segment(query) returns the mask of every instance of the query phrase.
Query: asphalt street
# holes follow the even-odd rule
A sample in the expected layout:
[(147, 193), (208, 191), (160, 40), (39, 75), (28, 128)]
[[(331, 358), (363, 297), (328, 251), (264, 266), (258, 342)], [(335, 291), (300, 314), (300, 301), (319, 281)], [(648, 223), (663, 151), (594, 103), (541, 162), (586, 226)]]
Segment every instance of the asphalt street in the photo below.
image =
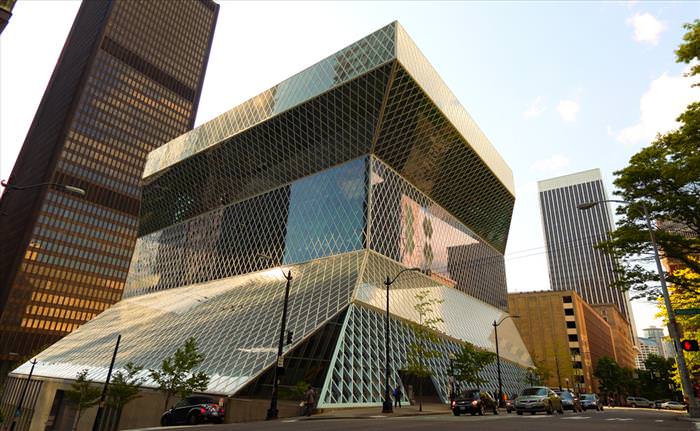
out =
[(551, 416), (544, 414), (518, 416), (514, 414), (487, 415), (482, 417), (476, 416), (462, 416), (456, 417), (450, 414), (393, 418), (380, 416), (367, 418), (345, 419), (315, 419), (295, 418), (270, 422), (261, 422), (183, 427), (154, 428), (162, 430), (225, 431), (290, 430), (314, 431), (319, 430), (410, 430), (423, 430), (430, 431), (470, 429), (474, 430), (525, 431), (529, 430), (546, 431), (619, 431), (623, 430), (646, 431), (662, 431), (669, 430), (700, 431), (700, 424), (681, 420), (682, 413), (645, 409), (630, 409), (614, 408), (599, 412), (591, 411), (580, 413), (567, 412), (563, 415), (556, 414)]

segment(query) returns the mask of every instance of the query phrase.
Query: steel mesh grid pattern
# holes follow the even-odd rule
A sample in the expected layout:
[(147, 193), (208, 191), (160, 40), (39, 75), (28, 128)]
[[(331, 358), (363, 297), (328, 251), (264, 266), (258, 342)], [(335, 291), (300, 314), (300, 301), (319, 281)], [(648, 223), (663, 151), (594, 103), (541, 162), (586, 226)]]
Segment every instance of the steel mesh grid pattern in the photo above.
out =
[(382, 28), (284, 81), (283, 82), (184, 135), (177, 138), (149, 154), (144, 173), (145, 178), (242, 131), (285, 111), (326, 91), (343, 84), (389, 61), (394, 58), (395, 28), (393, 23)]
[[(419, 322), (419, 316), (414, 308), (417, 293), (423, 290), (429, 290), (430, 296), (443, 302), (433, 309), (444, 321), (435, 325), (438, 331), (453, 338), (469, 342), (483, 349), (495, 352), (495, 336), (491, 322), (499, 320), (507, 316), (506, 312), (463, 293), (456, 289), (446, 286), (440, 277), (430, 276), (415, 272), (409, 272), (401, 275), (391, 286), (390, 299), (390, 313), (408, 321)], [(353, 299), (379, 309), (385, 309), (386, 293), (384, 281), (388, 275), (397, 274), (404, 266), (374, 252), (368, 252), (368, 258), (358, 286), (355, 291)], [(499, 348), (502, 357), (526, 367), (533, 365), (531, 359), (512, 319), (507, 319), (499, 327)]]
[(378, 159), (371, 158), (371, 195), (370, 248), (407, 266), (431, 270), (433, 274), (441, 276), (441, 281), (503, 310), (507, 310), (507, 294), (504, 259), (502, 254), (484, 242), (468, 228)]
[[(382, 403), (384, 393), (386, 360), (384, 340), (385, 326), (385, 316), (376, 310), (356, 305), (351, 305), (340, 338), (331, 368), (319, 397), (319, 407), (334, 407), (368, 405), (378, 405)], [(390, 322), (390, 386), (393, 388), (401, 384), (404, 401), (408, 392), (400, 380), (398, 371), (406, 367), (406, 356), (409, 345), (416, 341), (415, 331), (406, 323), (392, 318)], [(449, 399), (449, 354), (459, 352), (460, 345), (453, 340), (443, 338), (437, 343), (430, 343), (430, 348), (440, 352), (441, 356), (429, 359), (426, 363), (432, 374), (431, 378), (441, 400), (446, 403)], [(525, 385), (526, 369), (502, 359), (501, 364), (503, 391), (509, 393), (519, 392)], [(498, 391), (496, 366), (493, 362), (480, 373), (481, 377), (489, 381), (481, 387), (494, 392)]]
[[(159, 367), (162, 359), (171, 354), (189, 337), (196, 337), (199, 349), (206, 355), (202, 367), (211, 378), (207, 393), (232, 394), (275, 361), (285, 281), (278, 267), (266, 271), (138, 296), (124, 300), (41, 353), (35, 371), (36, 376), (73, 379), (78, 371), (88, 367), (92, 379), (99, 381), (105, 379), (113, 345), (118, 334), (123, 335), (115, 367), (123, 367), (129, 360), (150, 369)], [(292, 349), (348, 305), (364, 256), (364, 252), (355, 252), (285, 268), (291, 270), (294, 278), (291, 285), (287, 328), (295, 333), (295, 343), (286, 348)], [(29, 370), (27, 363), (14, 372), (26, 374)], [(145, 385), (153, 386), (148, 379)]]
[[(142, 237), (137, 242), (124, 295), (126, 297), (247, 273), (282, 264), (293, 264), (361, 249), (365, 245), (366, 185), (367, 158), (359, 158), (260, 195), (207, 213)], [(259, 258), (261, 254), (269, 256), (271, 260)]]
[(384, 91), (388, 81), (391, 65), (385, 65), (289, 111), (235, 136), (215, 147), (192, 156), (156, 176), (147, 179), (144, 187), (140, 227), (140, 236), (233, 202), (250, 197), (295, 180), (368, 153), (378, 117)]
[(480, 157), (496, 175), (511, 194), (515, 193), (512, 171), (481, 130), (424, 55), (399, 23), (396, 23), (396, 57), (400, 63), (420, 86), (440, 110), (448, 119)]
[(377, 140), (373, 147), (373, 153), (419, 189), (438, 203), (502, 253), (504, 253), (515, 198), (468, 144), (458, 130), (450, 122), (405, 69), (398, 67), (393, 76), (386, 106), (383, 112)]

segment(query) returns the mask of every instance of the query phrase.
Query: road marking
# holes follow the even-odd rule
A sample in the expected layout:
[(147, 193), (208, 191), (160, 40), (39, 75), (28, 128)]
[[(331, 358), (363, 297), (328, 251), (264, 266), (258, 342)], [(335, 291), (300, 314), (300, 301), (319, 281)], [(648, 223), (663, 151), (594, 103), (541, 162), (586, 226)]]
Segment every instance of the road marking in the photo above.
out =
[(387, 416), (381, 415), (374, 415), (369, 417), (373, 418), (384, 418)]
[(549, 416), (541, 415), (531, 415), (529, 416), (525, 416), (523, 417), (533, 419), (538, 418), (544, 418)]
[(590, 417), (580, 416), (575, 416), (573, 417), (566, 417), (561, 419), (564, 420), (575, 420), (586, 419), (590, 419)]
[(631, 421), (634, 419), (630, 418), (609, 418), (605, 420), (608, 421)]
[(664, 422), (664, 420), (658, 419), (656, 420), (654, 421), (656, 422)]
[(286, 423), (290, 423), (297, 422), (297, 420), (295, 419), (291, 419), (293, 420), (284, 420), (281, 422)]

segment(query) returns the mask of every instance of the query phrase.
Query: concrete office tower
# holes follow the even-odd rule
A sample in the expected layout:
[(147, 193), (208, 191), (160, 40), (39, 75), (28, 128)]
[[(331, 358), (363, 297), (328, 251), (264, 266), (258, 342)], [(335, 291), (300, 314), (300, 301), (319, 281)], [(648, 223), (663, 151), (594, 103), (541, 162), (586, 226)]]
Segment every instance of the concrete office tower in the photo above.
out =
[(659, 353), (662, 356), (666, 358), (675, 358), (675, 351), (673, 347), (673, 343), (665, 340), (664, 330), (662, 328), (658, 328), (654, 326), (642, 329), (646, 338), (654, 340), (658, 347)]
[[(496, 351), (492, 322), (508, 316), (502, 309), (469, 295), (468, 283), (492, 283), (493, 289), (506, 289), (498, 277), (478, 276), (464, 268), (481, 265), (482, 271), (493, 270), (483, 259), (503, 256), (514, 199), (511, 170), (398, 23), (392, 23), (149, 154), (144, 176), (144, 196), (140, 232), (123, 300), (39, 355), (36, 378), (52, 382), (54, 392), (75, 377), (76, 367), (88, 368), (92, 379), (103, 380), (116, 333), (122, 336), (117, 368), (129, 361), (154, 369), (189, 337), (195, 337), (205, 360), (200, 369), (212, 377), (206, 393), (269, 399), (285, 291), (281, 268), (292, 273), (287, 329), (294, 333), (285, 348), (283, 385), (293, 386), (303, 380), (319, 388), (319, 407), (381, 405), (386, 361), (390, 360), (390, 385), (416, 386), (416, 376), (405, 375), (407, 351), (416, 339), (417, 295), (426, 289), (431, 297), (445, 301), (434, 307), (434, 317), (442, 317), (431, 345), (441, 353), (425, 362), (434, 374), (424, 385), (434, 402), (448, 402), (449, 355), (467, 341), (489, 351)], [(512, 320), (507, 318), (498, 330), (505, 390), (510, 394), (523, 387), (530, 358)], [(386, 279), (414, 266), (432, 273), (405, 272), (391, 285), (390, 358), (385, 358)], [(484, 389), (497, 390), (496, 366), (483, 369)], [(491, 252), (450, 252), (471, 244), (481, 244)], [(130, 415), (158, 424), (157, 411)], [(15, 371), (19, 374), (29, 373), (29, 363)], [(226, 410), (238, 415), (243, 409), (234, 406)]]
[(121, 298), (136, 238), (141, 195), (140, 182), (147, 153), (193, 127), (219, 6), (211, 1), (119, 1), (85, 1), (80, 8), (30, 128), (9, 180), (10, 185), (21, 187), (49, 182), (78, 187), (87, 191), (82, 197), (48, 186), (19, 190), (7, 188), (0, 202), (0, 341), (0, 375), (5, 376), (11, 364), (55, 342), (106, 309)]
[(630, 336), (635, 340), (634, 321), (628, 295), (611, 284), (619, 278), (614, 269), (618, 264), (613, 257), (601, 250), (594, 248), (596, 244), (607, 239), (614, 228), (611, 209), (608, 203), (602, 203), (587, 210), (578, 210), (577, 205), (582, 203), (608, 200), (599, 168), (572, 174), (549, 179), (538, 182), (540, 205), (548, 262), (550, 285), (553, 291), (573, 290), (583, 297), (586, 302), (592, 305), (605, 304), (615, 304), (620, 312), (630, 324)]
[(636, 368), (642, 370), (646, 370), (646, 367), (644, 363), (650, 355), (662, 356), (662, 352), (660, 351), (659, 346), (656, 342), (656, 340), (652, 338), (638, 337), (639, 343), (639, 352), (635, 360), (636, 364)]

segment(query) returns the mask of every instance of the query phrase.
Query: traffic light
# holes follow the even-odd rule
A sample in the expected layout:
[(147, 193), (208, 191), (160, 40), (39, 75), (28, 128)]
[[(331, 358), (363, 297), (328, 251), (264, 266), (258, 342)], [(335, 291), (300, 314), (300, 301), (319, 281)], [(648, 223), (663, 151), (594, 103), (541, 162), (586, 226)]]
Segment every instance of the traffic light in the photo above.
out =
[(692, 340), (689, 339), (681, 341), (681, 346), (684, 351), (699, 351), (700, 349), (699, 344), (697, 340)]

